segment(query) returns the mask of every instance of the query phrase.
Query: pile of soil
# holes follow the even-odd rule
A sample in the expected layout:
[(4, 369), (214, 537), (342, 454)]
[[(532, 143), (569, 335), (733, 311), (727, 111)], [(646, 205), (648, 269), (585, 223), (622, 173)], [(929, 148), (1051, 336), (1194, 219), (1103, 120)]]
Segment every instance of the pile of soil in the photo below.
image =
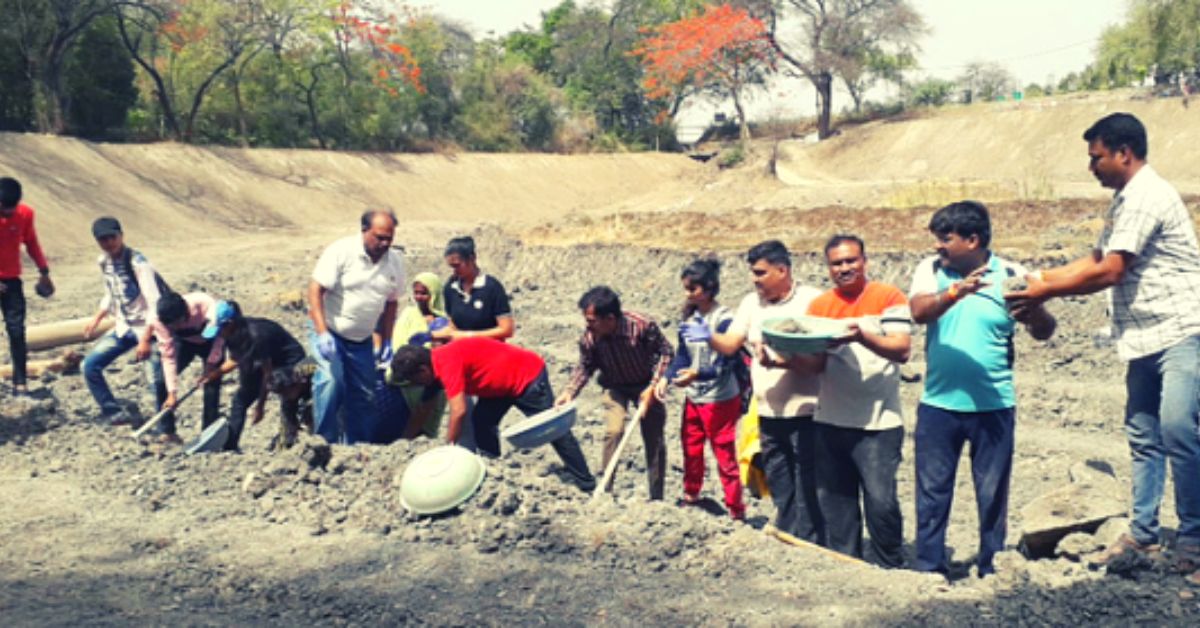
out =
[[(968, 575), (977, 535), (969, 468), (964, 458), (947, 540), (953, 551), (955, 579), (878, 569), (780, 543), (760, 531), (774, 513), (771, 502), (749, 498), (747, 524), (734, 523), (722, 510), (714, 468), (704, 491), (712, 511), (674, 506), (681, 481), (678, 396), (669, 403), (668, 501), (648, 502), (642, 449), (636, 438), (622, 458), (614, 496), (594, 503), (566, 479), (553, 450), (511, 451), (488, 463), (488, 476), (479, 493), (458, 511), (435, 519), (410, 517), (398, 506), (397, 481), (411, 457), (440, 443), (426, 440), (382, 446), (330, 447), (312, 436), (282, 454), (267, 451), (279, 414), (271, 404), (263, 424), (247, 429), (241, 453), (192, 456), (132, 440), (127, 431), (98, 424), (94, 405), (79, 375), (48, 375), (32, 383), (33, 401), (0, 409), (1, 538), (9, 550), (0, 560), (0, 612), (13, 623), (374, 624), (408, 621), (459, 624), (543, 623), (930, 624), (1137, 622), (1192, 624), (1200, 617), (1200, 602), (1180, 577), (1148, 568), (1117, 576), (1089, 569), (1078, 557), (1029, 561), (1014, 549), (1022, 505), (1067, 482), (1067, 469), (1085, 459), (1109, 463), (1127, 490), (1129, 462), (1122, 430), (1122, 368), (1096, 331), (1106, 325), (1101, 297), (1055, 302), (1060, 331), (1045, 344), (1021, 335), (1017, 343), (1018, 428), (1010, 513), (1010, 550), (998, 556), (998, 575), (980, 580)], [(546, 356), (554, 385), (562, 387), (577, 356), (575, 341), (583, 326), (574, 302), (591, 284), (608, 283), (620, 291), (627, 306), (660, 319), (673, 340), (681, 297), (677, 274), (694, 254), (684, 250), (701, 241), (678, 238), (673, 249), (642, 247), (636, 239), (660, 237), (657, 219), (639, 215), (634, 242), (565, 247), (540, 245), (495, 228), (476, 228), (482, 267), (509, 286), (518, 326), (515, 342)], [(294, 295), (305, 283), (322, 240), (312, 236), (215, 258), (200, 251), (177, 251), (169, 282), (240, 301), (249, 314), (273, 317), (302, 338), (305, 316)], [(60, 279), (62, 299), (30, 302), (42, 321), (88, 313), (81, 296), (98, 291), (93, 269)], [(899, 482), (907, 543), (914, 537), (912, 430), (920, 383), (903, 386), (906, 439)], [(596, 384), (582, 394), (576, 433), (594, 471), (598, 467), (604, 430)], [(880, 247), (870, 260), (872, 277), (905, 287), (924, 251)], [(434, 228), (402, 237), (411, 271), (443, 270), (439, 249), (452, 230)], [(152, 406), (140, 369), (121, 359), (107, 374), (116, 393), (148, 414)], [(740, 246), (717, 249), (725, 265), (722, 301), (733, 305), (750, 289)], [(895, 213), (862, 231), (869, 245), (913, 229), (918, 214)], [(1081, 236), (1027, 251), (1018, 261), (1040, 266), (1084, 245)], [(818, 253), (797, 254), (795, 275), (807, 284), (829, 287)], [(733, 243), (762, 238), (762, 227), (750, 222), (725, 232)], [(180, 410), (184, 439), (198, 432), (199, 402)], [(1060, 205), (1022, 206), (1031, 224), (1052, 220)], [(1169, 497), (1163, 522), (1175, 526)]]

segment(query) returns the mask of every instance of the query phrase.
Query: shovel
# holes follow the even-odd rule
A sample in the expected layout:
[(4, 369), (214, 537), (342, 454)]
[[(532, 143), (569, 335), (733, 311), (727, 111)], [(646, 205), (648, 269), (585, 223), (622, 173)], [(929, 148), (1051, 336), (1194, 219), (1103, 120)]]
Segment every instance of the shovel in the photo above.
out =
[(591, 501), (595, 501), (605, 492), (605, 488), (611, 480), (620, 457), (621, 453), (634, 431), (635, 426), (639, 425), (646, 412), (649, 408), (649, 403), (644, 403), (636, 410), (633, 418), (626, 427), (622, 438), (607, 465), (604, 472), (601, 482), (599, 482), (594, 490)]
[(174, 406), (163, 408), (139, 428), (132, 435), (135, 440), (139, 438), (157, 424), (170, 412), (178, 408), (183, 402), (200, 388), (200, 384), (194, 385), (175, 401)]

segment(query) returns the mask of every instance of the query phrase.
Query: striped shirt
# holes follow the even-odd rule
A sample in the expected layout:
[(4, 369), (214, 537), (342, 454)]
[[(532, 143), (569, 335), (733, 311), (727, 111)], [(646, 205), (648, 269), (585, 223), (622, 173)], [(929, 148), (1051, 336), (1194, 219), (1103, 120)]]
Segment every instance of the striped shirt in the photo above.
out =
[(647, 316), (633, 312), (623, 312), (616, 330), (607, 337), (597, 339), (590, 331), (585, 331), (579, 342), (580, 360), (573, 371), (567, 390), (572, 397), (576, 396), (596, 371), (600, 370), (599, 383), (603, 388), (644, 387), (663, 376), (675, 352), (657, 324)]
[(1115, 251), (1133, 254), (1136, 258), (1127, 266), (1122, 279), (1110, 290), (1109, 303), (1119, 358), (1128, 361), (1160, 352), (1200, 332), (1200, 249), (1190, 214), (1176, 190), (1147, 164), (1113, 197), (1097, 247), (1105, 255)]

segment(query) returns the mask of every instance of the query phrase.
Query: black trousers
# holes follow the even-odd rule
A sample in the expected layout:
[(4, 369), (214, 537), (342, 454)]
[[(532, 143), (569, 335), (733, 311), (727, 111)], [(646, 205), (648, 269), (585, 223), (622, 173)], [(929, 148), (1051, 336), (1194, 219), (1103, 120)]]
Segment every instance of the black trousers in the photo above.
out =
[(22, 281), (18, 278), (0, 280), (6, 289), (0, 296), (0, 308), (3, 312), (13, 368), (12, 380), (14, 385), (21, 385), (26, 383), (27, 377), (27, 352), (25, 326), (26, 302), (23, 293)]
[(863, 514), (870, 539), (870, 545), (875, 561), (883, 567), (896, 568), (903, 566), (902, 539), (902, 517), (897, 494), (896, 474), (901, 460), (903, 427), (874, 431), (839, 427), (816, 422), (817, 480), (820, 509), (827, 526), (829, 548), (844, 554), (863, 559)]
[(775, 526), (779, 529), (805, 541), (826, 545), (826, 526), (818, 505), (815, 460), (814, 424), (811, 417), (779, 418), (764, 418), (760, 419), (760, 433), (761, 459), (766, 480), (777, 510)]

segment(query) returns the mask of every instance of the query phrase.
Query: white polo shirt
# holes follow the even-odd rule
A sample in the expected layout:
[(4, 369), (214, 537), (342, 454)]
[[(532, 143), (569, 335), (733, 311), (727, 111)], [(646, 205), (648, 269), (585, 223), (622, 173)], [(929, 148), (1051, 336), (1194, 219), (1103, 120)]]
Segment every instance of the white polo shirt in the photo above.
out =
[[(758, 403), (758, 412), (761, 419), (811, 417), (815, 412), (819, 387), (819, 377), (802, 375), (789, 368), (766, 368), (756, 358), (751, 364), (751, 376), (753, 391)], [(799, 317), (807, 315), (810, 302), (821, 294), (819, 290), (796, 283), (787, 298), (775, 303), (766, 302), (755, 292), (749, 293), (741, 302), (728, 332), (745, 336), (752, 352), (763, 345), (762, 326), (765, 320), (780, 317)]]
[(312, 279), (326, 289), (323, 302), (327, 327), (339, 336), (355, 343), (369, 339), (387, 303), (398, 301), (407, 291), (403, 259), (390, 249), (375, 263), (366, 253), (361, 235), (354, 235), (337, 240), (325, 249), (314, 268)]

